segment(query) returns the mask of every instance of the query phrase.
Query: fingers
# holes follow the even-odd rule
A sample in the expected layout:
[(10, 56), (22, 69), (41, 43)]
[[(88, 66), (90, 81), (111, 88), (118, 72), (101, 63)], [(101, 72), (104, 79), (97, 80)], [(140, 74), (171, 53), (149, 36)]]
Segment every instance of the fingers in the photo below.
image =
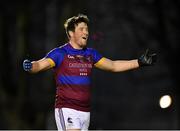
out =
[(147, 56), (149, 52), (149, 49), (146, 49), (145, 54), (143, 55)]
[(143, 55), (142, 55), (138, 58), (138, 62), (140, 66), (147, 66), (154, 65), (154, 63), (155, 63), (157, 58), (157, 54), (155, 53), (150, 52), (150, 50), (148, 49), (146, 49)]
[(155, 63), (157, 60), (157, 55), (155, 53), (151, 56), (152, 58), (153, 63)]
[(23, 67), (25, 71), (30, 71), (32, 67), (32, 65), (31, 61), (26, 59), (26, 60), (23, 61)]
[(157, 54), (155, 53), (147, 55), (151, 57), (157, 56)]
[(155, 53), (150, 53), (152, 54), (148, 54), (147, 58), (148, 56), (150, 60), (151, 58), (151, 64), (154, 64), (157, 60), (157, 54)]
[(157, 56), (157, 54), (155, 53), (150, 53), (149, 49), (146, 49), (145, 56), (153, 58), (156, 58)]

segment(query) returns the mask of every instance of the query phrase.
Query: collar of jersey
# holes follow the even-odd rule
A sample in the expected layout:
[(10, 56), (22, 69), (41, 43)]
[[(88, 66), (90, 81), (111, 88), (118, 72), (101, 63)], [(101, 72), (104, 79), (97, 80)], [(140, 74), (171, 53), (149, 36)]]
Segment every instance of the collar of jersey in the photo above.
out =
[(67, 45), (69, 49), (73, 52), (77, 52), (75, 53), (79, 52), (77, 53), (83, 53), (84, 52), (86, 48), (81, 49), (77, 49), (73, 48), (71, 44), (69, 42)]

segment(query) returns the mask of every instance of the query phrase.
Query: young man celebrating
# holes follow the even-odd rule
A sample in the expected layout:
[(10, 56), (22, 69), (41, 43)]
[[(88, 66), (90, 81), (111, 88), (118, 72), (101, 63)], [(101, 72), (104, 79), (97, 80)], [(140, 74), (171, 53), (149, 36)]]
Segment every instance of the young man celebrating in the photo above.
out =
[(91, 84), (90, 77), (92, 69), (94, 66), (100, 69), (113, 72), (120, 72), (130, 70), (137, 68), (141, 66), (146, 66), (154, 64), (154, 58), (155, 54), (150, 54), (147, 50), (139, 59), (129, 60), (119, 60), (113, 61), (102, 56), (95, 50), (91, 48), (86, 48), (89, 33), (88, 30), (88, 24), (89, 20), (88, 20), (87, 16), (81, 14), (77, 16), (72, 17), (67, 20), (64, 25), (67, 35), (69, 39), (69, 42), (60, 47), (56, 48), (51, 51), (43, 58), (37, 61), (24, 60), (23, 65), (24, 70), (32, 73), (36, 73), (40, 71), (47, 70), (53, 68), (55, 73), (56, 87), (55, 113), (55, 117), (58, 130), (88, 130), (90, 119), (90, 86)]

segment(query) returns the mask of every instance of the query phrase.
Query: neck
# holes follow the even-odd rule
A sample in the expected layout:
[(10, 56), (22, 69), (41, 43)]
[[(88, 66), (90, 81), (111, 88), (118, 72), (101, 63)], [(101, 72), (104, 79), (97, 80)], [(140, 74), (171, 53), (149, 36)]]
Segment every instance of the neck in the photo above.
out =
[(78, 46), (78, 44), (72, 41), (69, 41), (70, 45), (75, 49), (83, 49), (83, 47)]

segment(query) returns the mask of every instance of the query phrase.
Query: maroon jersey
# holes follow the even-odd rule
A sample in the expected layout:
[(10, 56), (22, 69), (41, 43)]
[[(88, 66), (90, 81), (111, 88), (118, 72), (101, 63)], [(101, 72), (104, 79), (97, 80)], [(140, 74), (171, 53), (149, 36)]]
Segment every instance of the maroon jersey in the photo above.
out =
[(99, 61), (102, 57), (97, 51), (91, 48), (86, 48), (79, 50), (75, 49), (68, 43), (61, 47), (56, 48), (47, 54), (46, 58), (49, 58), (53, 60), (55, 64), (54, 71), (55, 71), (56, 89), (56, 93), (55, 108), (60, 108), (65, 107), (74, 109), (82, 111), (86, 111), (89, 112), (90, 110), (90, 96), (91, 78), (90, 78), (93, 65)]

